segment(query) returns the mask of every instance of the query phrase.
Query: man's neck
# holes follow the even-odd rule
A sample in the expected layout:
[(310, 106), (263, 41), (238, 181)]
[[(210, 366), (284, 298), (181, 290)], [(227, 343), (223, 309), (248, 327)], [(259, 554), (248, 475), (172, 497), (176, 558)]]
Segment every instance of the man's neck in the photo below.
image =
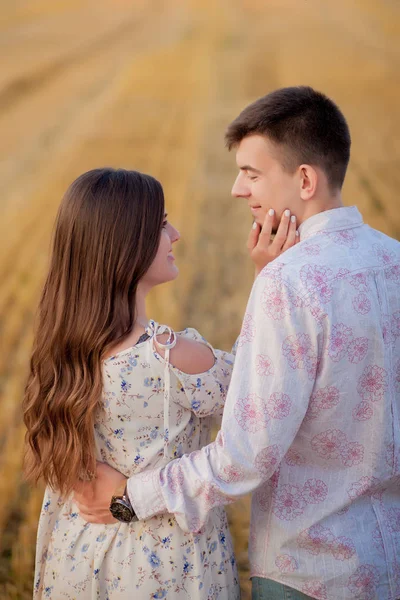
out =
[(300, 224), (315, 215), (330, 210), (343, 207), (343, 203), (340, 191), (336, 195), (325, 195), (311, 200), (306, 204), (304, 212), (302, 216), (298, 220)]

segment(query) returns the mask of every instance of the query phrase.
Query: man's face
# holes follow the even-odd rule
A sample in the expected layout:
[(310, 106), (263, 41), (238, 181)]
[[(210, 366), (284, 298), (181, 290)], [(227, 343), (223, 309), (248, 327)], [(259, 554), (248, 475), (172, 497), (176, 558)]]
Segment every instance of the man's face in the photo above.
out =
[(239, 144), (236, 154), (236, 160), (239, 172), (232, 189), (232, 196), (246, 198), (254, 220), (262, 225), (268, 211), (272, 208), (275, 212), (273, 231), (276, 232), (283, 212), (288, 209), (299, 218), (302, 209), (299, 191), (299, 179), (297, 173), (289, 173), (283, 169), (281, 160), (279, 160), (279, 151), (265, 136), (257, 135), (246, 136)]

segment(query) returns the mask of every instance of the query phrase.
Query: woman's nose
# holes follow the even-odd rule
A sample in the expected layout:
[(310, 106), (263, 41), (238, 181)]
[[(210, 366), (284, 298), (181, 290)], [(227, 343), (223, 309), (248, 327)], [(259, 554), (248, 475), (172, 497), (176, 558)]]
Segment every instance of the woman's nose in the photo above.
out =
[(180, 233), (179, 232), (176, 228), (172, 227), (172, 230), (170, 234), (171, 242), (174, 243), (178, 241), (179, 241), (180, 237)]

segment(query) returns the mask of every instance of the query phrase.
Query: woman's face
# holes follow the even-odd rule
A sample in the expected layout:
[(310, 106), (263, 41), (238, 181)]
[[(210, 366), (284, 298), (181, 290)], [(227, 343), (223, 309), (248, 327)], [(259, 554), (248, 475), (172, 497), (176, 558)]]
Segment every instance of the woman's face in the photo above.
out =
[(149, 288), (159, 284), (174, 280), (178, 275), (179, 270), (175, 263), (175, 258), (173, 255), (173, 250), (172, 245), (180, 239), (180, 233), (167, 221), (167, 215), (165, 215), (164, 221), (157, 253), (153, 262), (141, 281)]

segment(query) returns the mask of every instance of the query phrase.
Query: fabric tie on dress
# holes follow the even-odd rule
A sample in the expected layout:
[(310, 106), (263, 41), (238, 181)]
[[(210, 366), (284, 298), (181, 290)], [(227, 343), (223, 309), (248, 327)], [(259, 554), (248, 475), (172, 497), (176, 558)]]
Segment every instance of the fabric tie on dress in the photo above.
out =
[[(159, 349), (163, 349), (165, 351), (164, 360), (164, 457), (169, 458), (168, 450), (169, 448), (169, 435), (170, 431), (169, 426), (169, 415), (170, 393), (170, 377), (169, 358), (170, 350), (177, 344), (177, 338), (175, 332), (167, 326), (159, 324), (153, 320), (150, 320), (146, 330), (151, 339), (151, 343), (153, 351), (159, 354)], [(165, 344), (157, 341), (157, 336), (164, 333), (168, 333), (168, 338)]]

